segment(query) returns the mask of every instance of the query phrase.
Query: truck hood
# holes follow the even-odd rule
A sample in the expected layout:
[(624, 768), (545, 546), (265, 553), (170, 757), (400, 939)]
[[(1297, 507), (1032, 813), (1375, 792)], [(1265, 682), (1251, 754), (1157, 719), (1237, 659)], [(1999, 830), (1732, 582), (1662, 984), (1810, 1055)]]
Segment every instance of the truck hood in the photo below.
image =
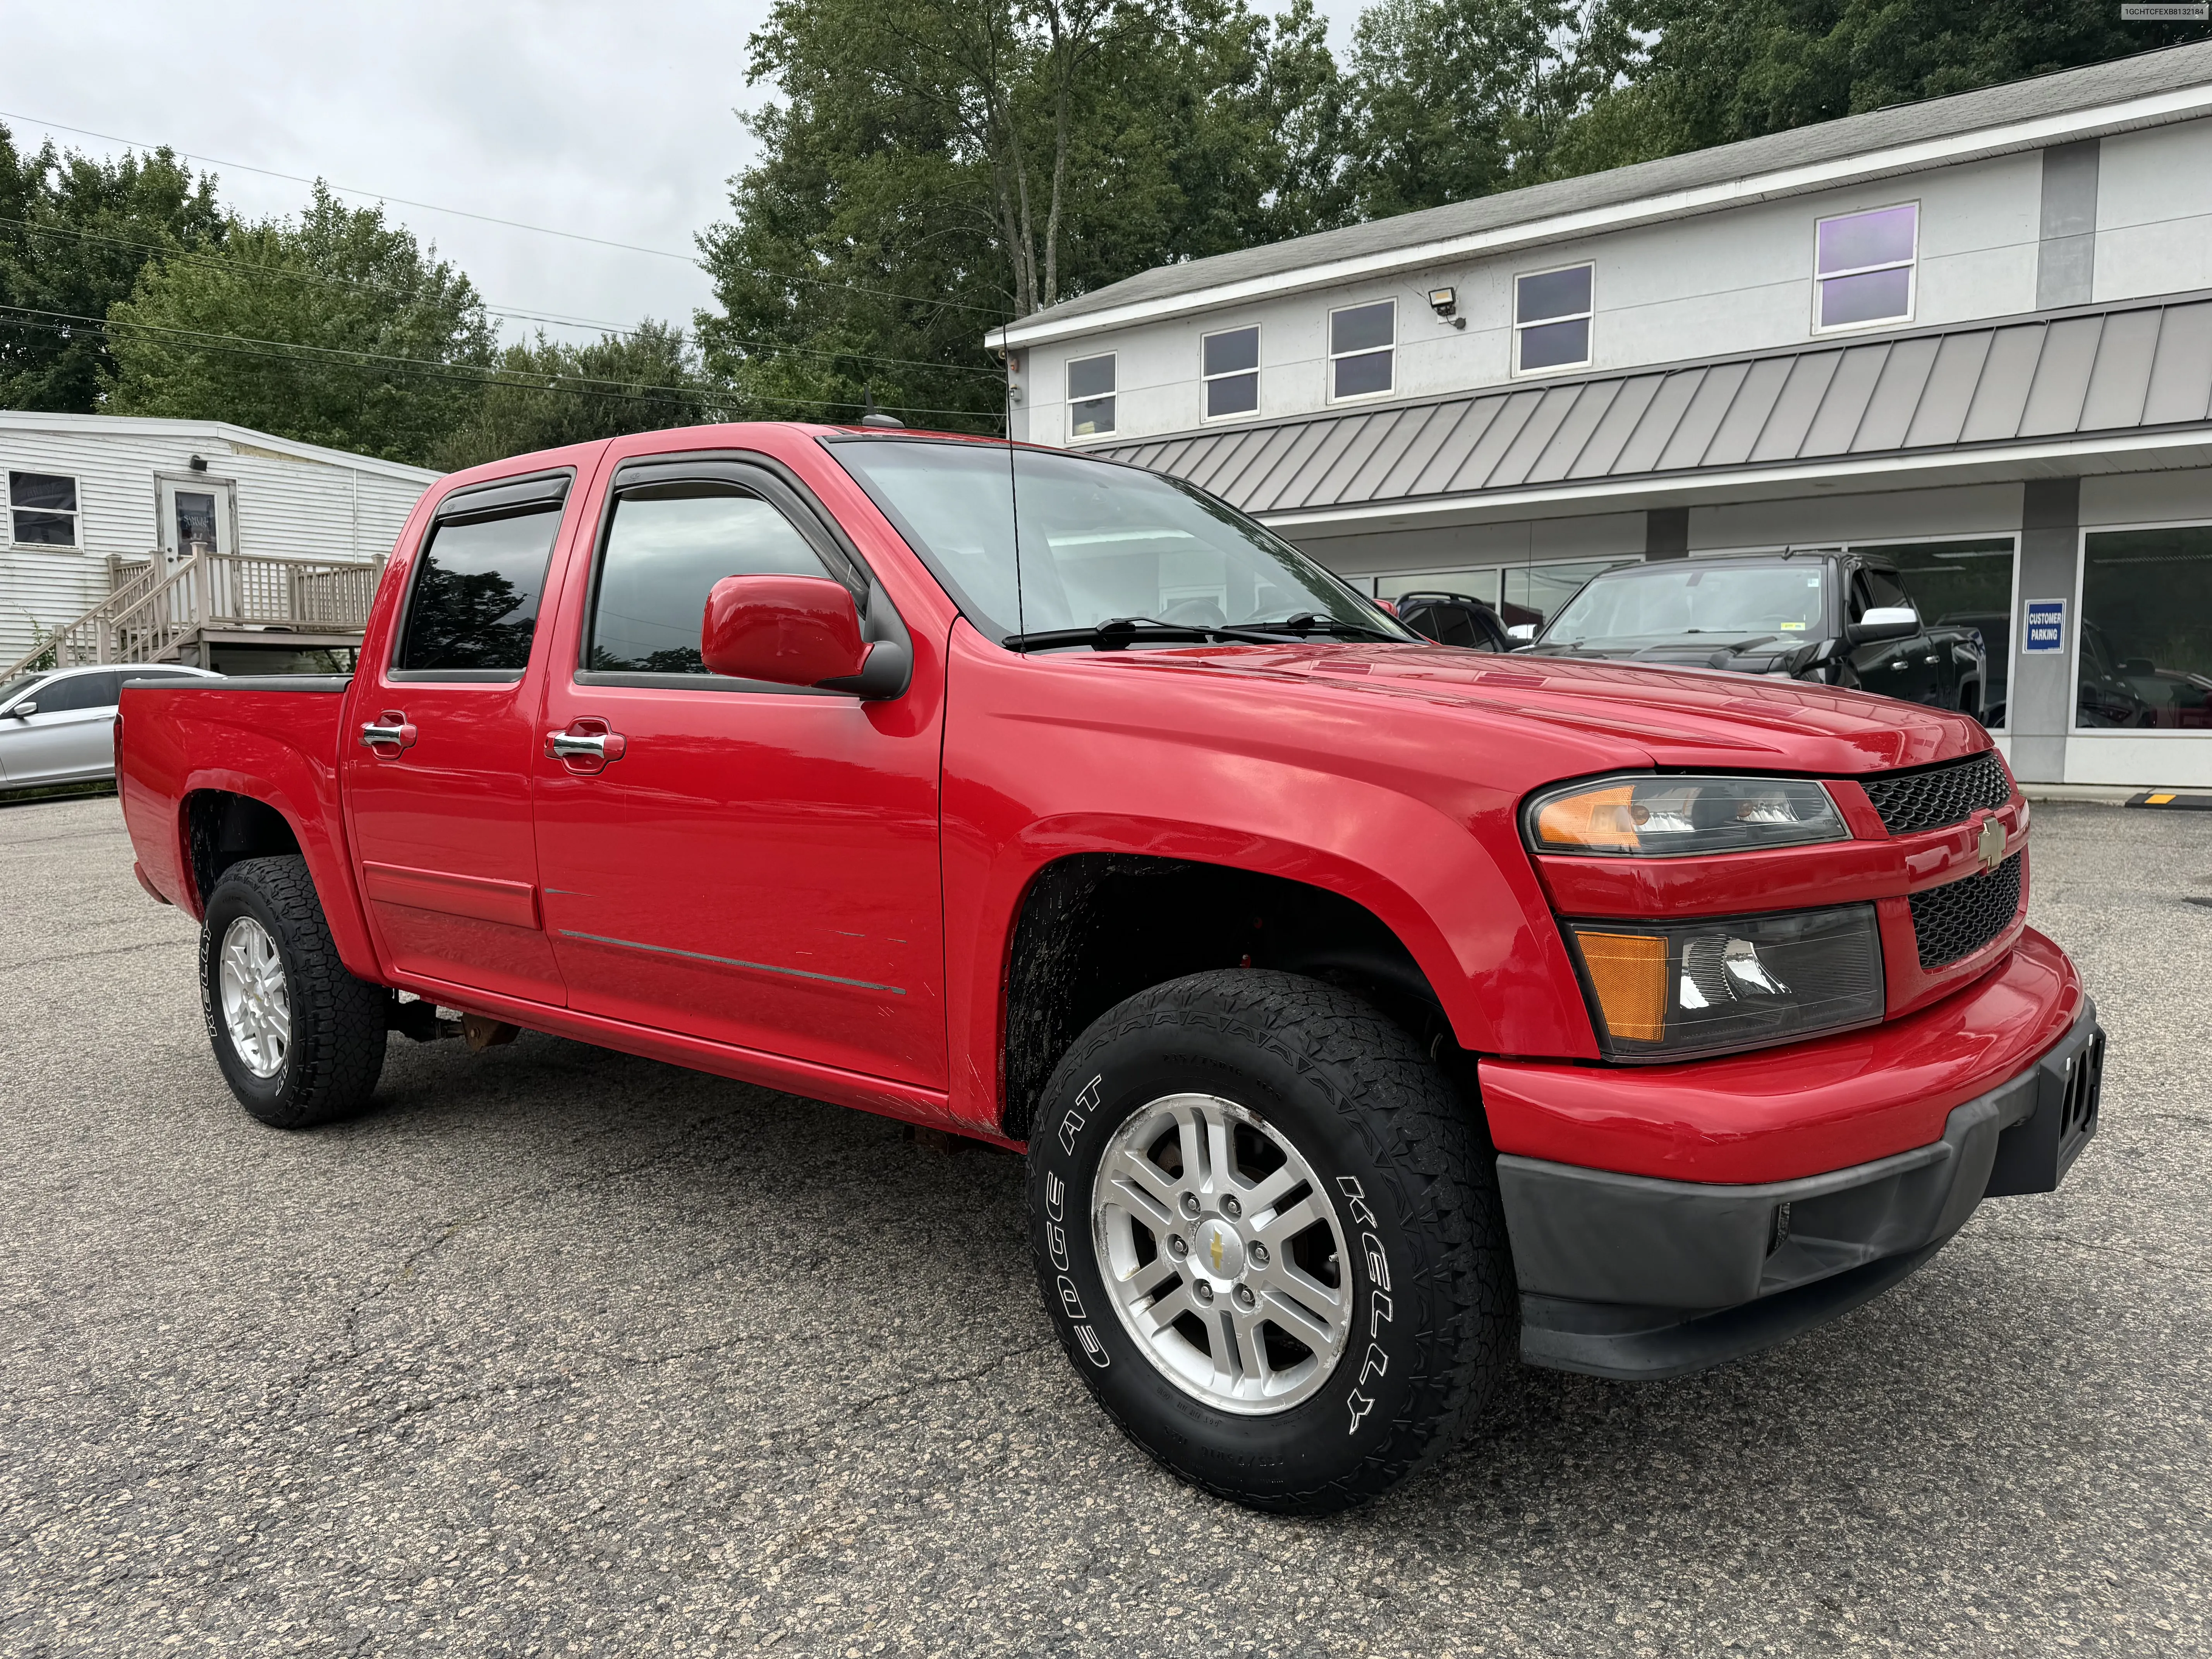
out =
[(1547, 732), (1594, 740), (1613, 751), (1605, 763), (1746, 769), (1844, 775), (1947, 760), (1991, 747), (1987, 733), (1971, 717), (1825, 685), (1708, 670), (1523, 654), (1504, 657), (1434, 645), (1334, 644), (1273, 647), (1235, 647), (1103, 653), (1093, 660), (1127, 672), (1232, 677), (1331, 696), (1372, 698), (1376, 720), (1389, 720), (1393, 708), (1450, 710), (1455, 716), (1527, 728), (1533, 742)]

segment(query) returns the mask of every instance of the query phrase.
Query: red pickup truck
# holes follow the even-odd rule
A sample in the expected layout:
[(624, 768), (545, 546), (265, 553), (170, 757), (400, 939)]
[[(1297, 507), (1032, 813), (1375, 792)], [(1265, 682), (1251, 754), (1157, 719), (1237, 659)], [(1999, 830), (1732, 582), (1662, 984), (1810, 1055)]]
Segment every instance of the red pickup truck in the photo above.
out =
[(204, 1006), (216, 1063), (248, 1111), (280, 1127), (318, 1124), (370, 1097), (390, 1034), (550, 1032), (1027, 1151), (1032, 1242), (1046, 1307), (1085, 1383), (1138, 1443), (1187, 1479), (1258, 1507), (1319, 1513), (1385, 1491), (1446, 1448), (1510, 1357), (1613, 1378), (1665, 1378), (1759, 1350), (1867, 1301), (1925, 1262), (1986, 1197), (2053, 1189), (2095, 1127), (2103, 1035), (2069, 960), (2025, 923), (2029, 808), (1976, 720), (1824, 686), (1601, 661), (1507, 659), (1426, 642), (1259, 525), (1182, 483), (1081, 456), (905, 432), (754, 423), (633, 436), (531, 456), (445, 478), (421, 502), (394, 550), (352, 678), (213, 680), (127, 689), (117, 733), (121, 794), (144, 887), (200, 919)]

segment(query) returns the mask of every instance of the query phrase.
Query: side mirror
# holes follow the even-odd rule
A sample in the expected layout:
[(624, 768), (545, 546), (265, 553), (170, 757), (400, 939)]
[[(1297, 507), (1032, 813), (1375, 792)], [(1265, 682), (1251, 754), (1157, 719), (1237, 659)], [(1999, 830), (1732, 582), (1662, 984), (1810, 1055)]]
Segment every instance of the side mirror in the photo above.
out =
[(21, 701), (14, 705), (7, 711), (8, 716), (19, 720), (26, 720), (38, 712), (38, 704), (33, 701)]
[(710, 592), (702, 618), (701, 650), (705, 666), (716, 674), (774, 684), (848, 691), (864, 697), (893, 696), (903, 690), (908, 678), (903, 648), (890, 641), (865, 642), (857, 607), (848, 589), (829, 578), (781, 575), (735, 575), (720, 579)]
[(1515, 641), (1526, 641), (1533, 640), (1538, 631), (1534, 623), (1522, 623), (1510, 626), (1506, 631), (1509, 638)]
[(1865, 611), (1859, 622), (1846, 625), (1845, 636), (1854, 645), (1908, 637), (1920, 631), (1922, 624), (1916, 609), (1909, 606), (1873, 607)]

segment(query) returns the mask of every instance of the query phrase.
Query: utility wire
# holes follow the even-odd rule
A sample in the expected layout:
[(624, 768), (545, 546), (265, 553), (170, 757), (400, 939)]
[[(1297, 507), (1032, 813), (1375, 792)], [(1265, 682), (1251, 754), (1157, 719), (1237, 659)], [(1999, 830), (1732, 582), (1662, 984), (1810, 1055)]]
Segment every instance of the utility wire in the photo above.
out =
[[(204, 164), (326, 188), (336, 193), (392, 203), (626, 252), (682, 261), (703, 270), (696, 256), (550, 228), (361, 188), (331, 185), (325, 180), (224, 160), (171, 146), (157, 146), (111, 134), (50, 121), (19, 112), (0, 110), (0, 118), (94, 138), (150, 153), (165, 148), (187, 161), (197, 159)], [(748, 266), (757, 274), (776, 280), (799, 283), (918, 304), (969, 311), (1004, 322), (1010, 320), (1002, 309), (978, 307), (940, 297), (924, 298), (824, 278), (816, 278)]]
[[(846, 400), (784, 398), (747, 392), (732, 400), (704, 388), (656, 387), (647, 383), (606, 380), (571, 374), (556, 376), (552, 384), (525, 371), (447, 363), (343, 348), (331, 348), (131, 322), (112, 323), (97, 318), (0, 304), (0, 313), (14, 313), (20, 319), (13, 326), (38, 328), (67, 336), (83, 329), (109, 335), (125, 329), (180, 337), (203, 349), (245, 358), (279, 362), (376, 367), (419, 379), (644, 403), (678, 403), (689, 400), (709, 410), (724, 410), (749, 404), (769, 404), (813, 410)], [(881, 405), (889, 412), (975, 419), (981, 411), (907, 405)]]
[[(74, 227), (52, 225), (0, 216), (0, 226), (14, 226), (34, 234), (64, 236), (160, 255), (167, 263), (183, 264), (236, 274), (295, 280), (329, 287), (405, 298), (402, 291), (383, 284), (314, 271), (223, 258), (170, 246), (106, 235)], [(902, 359), (744, 338), (732, 338), (730, 343), (752, 349), (801, 354), (844, 361), (956, 372), (1002, 379), (1002, 371), (992, 368)], [(627, 339), (643, 331), (591, 319), (527, 311), (482, 301), (486, 313), (514, 319), (554, 323), (557, 325), (592, 329)]]

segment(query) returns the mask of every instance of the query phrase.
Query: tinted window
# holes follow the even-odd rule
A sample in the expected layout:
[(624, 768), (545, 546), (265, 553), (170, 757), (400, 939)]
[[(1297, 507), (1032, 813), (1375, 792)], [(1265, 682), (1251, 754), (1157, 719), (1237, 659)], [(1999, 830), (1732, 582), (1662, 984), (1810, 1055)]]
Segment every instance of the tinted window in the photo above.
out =
[(112, 707), (117, 702), (117, 675), (106, 672), (63, 676), (40, 688), (33, 697), (42, 714)]
[(1851, 587), (1851, 621), (1860, 621), (1867, 609), (1909, 607), (1912, 604), (1898, 577), (1892, 572), (1868, 568), (1855, 575)]
[(2082, 586), (2078, 726), (2137, 726), (2212, 730), (2212, 526), (2145, 531), (2089, 533), (2085, 539)]
[(491, 520), (438, 525), (420, 559), (398, 668), (404, 670), (521, 670), (526, 666), (553, 541), (562, 517), (557, 507)]
[(805, 538), (774, 505), (731, 486), (702, 483), (646, 486), (620, 495), (609, 527), (598, 580), (586, 666), (592, 670), (706, 674), (699, 645), (708, 596), (716, 581), (732, 574), (785, 574), (826, 577), (831, 574)]
[(65, 476), (11, 471), (8, 475), (12, 539), (20, 544), (72, 547), (77, 544), (76, 524), (79, 504), (76, 480)]

